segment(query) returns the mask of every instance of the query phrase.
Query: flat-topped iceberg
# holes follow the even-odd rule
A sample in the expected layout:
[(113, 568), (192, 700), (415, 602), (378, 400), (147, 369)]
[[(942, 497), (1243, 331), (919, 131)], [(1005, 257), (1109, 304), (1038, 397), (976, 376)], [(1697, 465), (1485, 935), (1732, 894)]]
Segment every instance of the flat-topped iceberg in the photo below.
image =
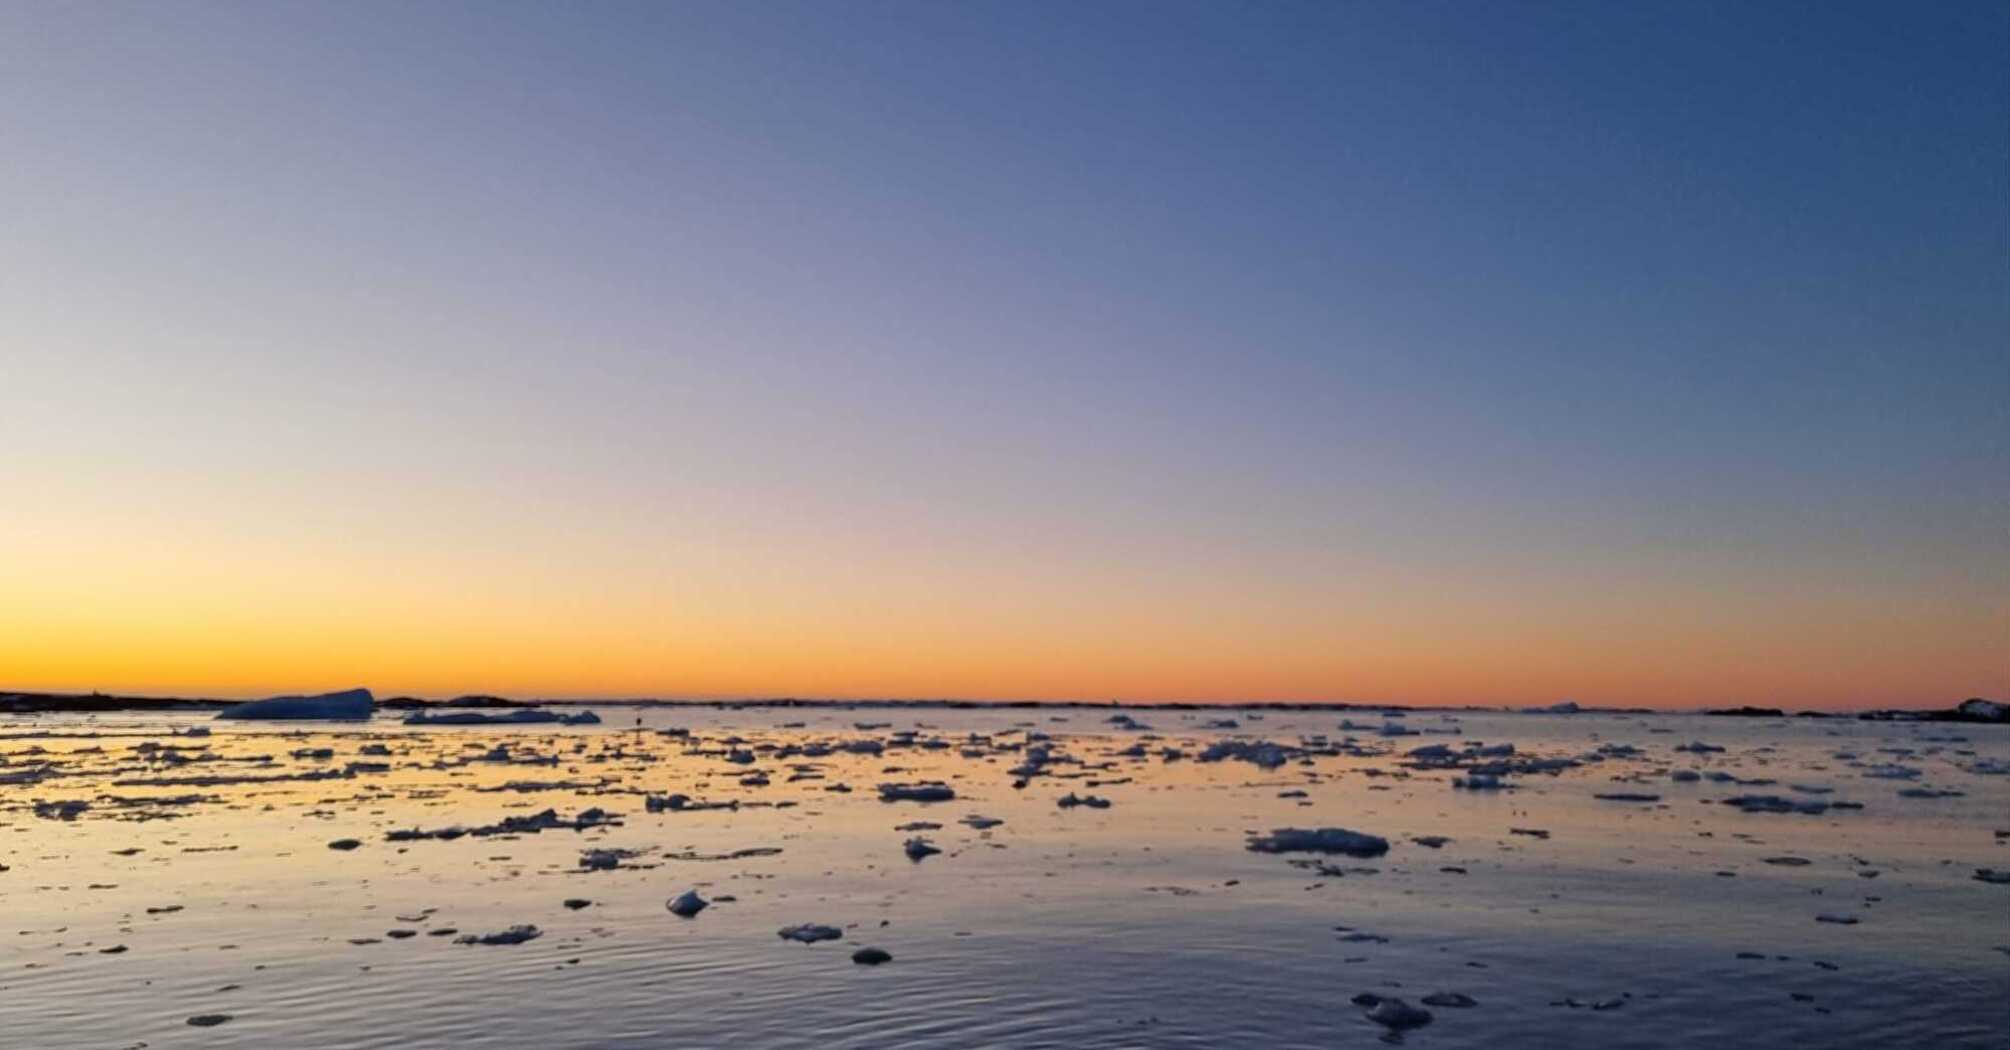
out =
[(500, 713), (490, 713), (464, 710), (446, 711), (436, 713), (423, 710), (413, 712), (404, 719), (406, 725), (484, 725), (507, 724), (563, 724), (567, 725), (600, 724), (600, 718), (591, 710), (572, 714), (562, 714), (544, 709), (524, 708)]
[(248, 720), (359, 720), (371, 718), (375, 705), (374, 697), (368, 689), (359, 688), (323, 694), (281, 696), (237, 704), (222, 710), (216, 717), (223, 719)]

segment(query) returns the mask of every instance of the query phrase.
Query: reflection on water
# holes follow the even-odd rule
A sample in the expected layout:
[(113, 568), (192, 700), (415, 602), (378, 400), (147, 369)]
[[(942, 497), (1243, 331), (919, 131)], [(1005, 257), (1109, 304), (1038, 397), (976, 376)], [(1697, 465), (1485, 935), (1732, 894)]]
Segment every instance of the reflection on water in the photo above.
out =
[[(1100, 712), (606, 709), (599, 728), (234, 724), (187, 718), (52, 716), (11, 720), (0, 734), (0, 967), (0, 1026), (6, 1047), (1140, 1047), (1376, 1045), (1384, 1033), (1351, 998), (1464, 993), (1476, 1006), (1432, 1008), (1432, 1023), (1401, 1036), (1409, 1046), (2005, 1046), (2010, 1030), (2010, 889), (1975, 877), (2010, 863), (2010, 732), (1998, 727), (1595, 715), (1411, 714), (1412, 736), (1381, 736), (1379, 716), (1343, 732), (1338, 714), (1134, 711), (1146, 728), (1111, 726)], [(1508, 773), (1509, 791), (1453, 789), (1458, 770), (1406, 757), (1414, 748), (1515, 743), (1516, 760), (1575, 759), (1558, 773)], [(1346, 827), (1389, 839), (1388, 854), (1369, 859), (1247, 852), (1247, 833), (1286, 827)], [(1321, 737), (1277, 767), (1194, 758), (1222, 738), (1299, 743)], [(1820, 812), (1740, 812), (1720, 800), (1749, 795), (1862, 804)], [(876, 784), (943, 780), (958, 796), (945, 803), (880, 802)], [(550, 809), (568, 823), (597, 806), (616, 822), (525, 834), (496, 827)], [(455, 938), (525, 924), (543, 934), (519, 946), (462, 946)], [(775, 936), (798, 922), (842, 926), (843, 940), (802, 946)], [(692, 887), (715, 904), (687, 921), (663, 905)], [(1029, 745), (1049, 744), (1055, 760), (1015, 788)], [(738, 808), (650, 810), (674, 793)], [(586, 849), (623, 850), (611, 871), (582, 868)], [(911, 862), (902, 843), (919, 834), (944, 852)], [(1056, 806), (1070, 792), (1110, 799), (1109, 809)], [(854, 966), (853, 949), (886, 948), (891, 964)], [(392, 841), (394, 831), (497, 831)]]

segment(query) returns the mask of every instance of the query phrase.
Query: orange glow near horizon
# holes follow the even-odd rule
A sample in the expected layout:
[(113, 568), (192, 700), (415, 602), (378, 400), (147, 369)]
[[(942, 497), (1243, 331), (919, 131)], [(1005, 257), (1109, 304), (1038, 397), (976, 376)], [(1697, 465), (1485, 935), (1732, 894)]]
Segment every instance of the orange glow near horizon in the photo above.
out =
[(1864, 601), (1727, 616), (1725, 602), (1660, 603), (1647, 612), (1613, 594), (1557, 593), (1538, 603), (1473, 585), (1449, 598), (1406, 597), (1400, 581), (1360, 569), (1351, 578), (1269, 582), (1255, 600), (1249, 580), (1223, 580), (1205, 571), (1049, 570), (990, 563), (920, 571), (895, 555), (785, 566), (774, 551), (719, 552), (684, 564), (667, 554), (597, 565), (581, 555), (568, 565), (509, 562), (494, 568), (478, 547), (362, 557), (356, 544), (318, 550), (311, 558), (247, 539), (215, 548), (193, 538), (169, 553), (78, 533), (34, 575), (17, 565), (0, 612), (0, 689), (239, 697), (366, 685), (382, 696), (478, 693), (565, 698), (957, 698), (982, 700), (1347, 701), (1429, 705), (1531, 705), (1567, 698), (1592, 705), (1685, 708), (1738, 704), (1827, 709), (1947, 705), (1997, 684), (1995, 624), (1897, 617)]

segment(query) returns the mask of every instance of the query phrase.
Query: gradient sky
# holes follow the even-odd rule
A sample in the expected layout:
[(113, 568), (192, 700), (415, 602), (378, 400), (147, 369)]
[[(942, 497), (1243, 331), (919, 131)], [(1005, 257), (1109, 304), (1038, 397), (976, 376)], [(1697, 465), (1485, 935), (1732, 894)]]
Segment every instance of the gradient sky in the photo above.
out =
[(1327, 699), (1430, 703), (1933, 705), (2010, 687), (2010, 6), (1978, 4), (1043, 3), (343, 3), (8, 4), (0, 26), (0, 687), (242, 695), (367, 684), (382, 694)]

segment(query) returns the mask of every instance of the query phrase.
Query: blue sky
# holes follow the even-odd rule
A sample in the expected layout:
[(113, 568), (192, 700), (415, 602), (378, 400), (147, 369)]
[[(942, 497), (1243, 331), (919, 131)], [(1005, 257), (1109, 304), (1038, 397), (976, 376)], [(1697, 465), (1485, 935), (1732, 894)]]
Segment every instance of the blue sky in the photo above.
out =
[[(0, 430), (17, 451), (0, 476), (43, 510), (7, 537), (23, 593), (61, 602), (84, 577), (100, 602), (140, 609), (216, 576), (245, 578), (191, 613), (197, 627), (312, 602), (283, 581), (334, 562), (355, 588), (434, 579), (420, 623), (457, 615), (471, 587), (503, 606), (569, 595), (571, 621), (621, 623), (616, 673), (581, 673), (577, 691), (1067, 693), (1162, 695), (1221, 690), (1285, 662), (1263, 695), (1485, 700), (1482, 669), (1534, 666), (1508, 693), (1673, 702), (1675, 692), (1871, 703), (2005, 688), (2010, 523), (2010, 13), (1998, 4), (588, 4), (21, 6), (0, 14), (0, 191), (12, 235), (0, 242)], [(754, 654), (762, 625), (814, 653), (880, 637), (918, 676), (695, 671), (708, 657), (644, 644), (652, 629)], [(48, 630), (56, 651), (158, 653), (179, 635), (142, 613)], [(536, 668), (487, 672), (474, 644), (448, 668), (384, 667), (421, 688), (564, 688)], [(253, 689), (268, 682), (149, 671), (141, 658), (116, 683)], [(40, 683), (91, 684), (99, 671), (22, 654)], [(918, 634), (915, 609), (977, 626), (969, 640)], [(528, 562), (547, 577), (536, 591), (474, 581), (511, 580)], [(273, 547), (257, 574), (232, 560), (246, 543)], [(1588, 650), (1615, 666), (1573, 673)], [(368, 668), (368, 637), (341, 655)]]

